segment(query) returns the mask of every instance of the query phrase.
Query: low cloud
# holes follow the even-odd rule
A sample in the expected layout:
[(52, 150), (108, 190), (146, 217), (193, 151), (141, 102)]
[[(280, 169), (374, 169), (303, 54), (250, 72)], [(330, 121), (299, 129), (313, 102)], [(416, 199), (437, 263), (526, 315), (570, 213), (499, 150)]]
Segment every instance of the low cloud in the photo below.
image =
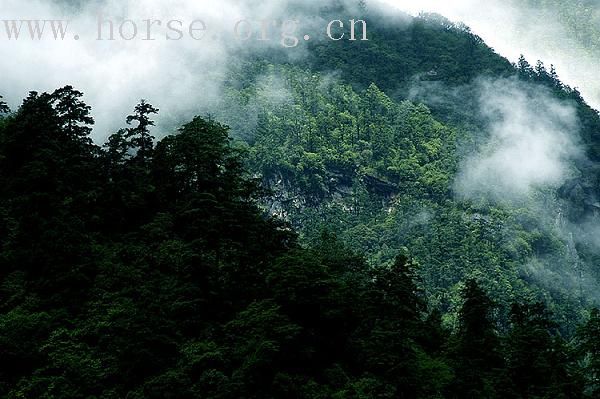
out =
[(460, 197), (471, 199), (486, 198), (492, 200), (508, 200), (525, 198), (537, 189), (560, 186), (572, 173), (571, 162), (582, 155), (578, 138), (578, 121), (574, 107), (555, 99), (542, 87), (524, 84), (513, 79), (492, 80), (480, 81), (477, 85), (479, 93), (479, 112), (487, 122), (487, 139), (477, 152), (467, 156), (462, 163), (455, 184), (455, 191)]
[[(421, 12), (433, 12), (438, 13), (456, 22), (463, 22), (501, 55), (515, 63), (521, 53), (533, 64), (538, 60), (543, 60), (546, 65), (552, 64), (556, 66), (562, 80), (567, 84), (578, 88), (588, 103), (600, 110), (600, 81), (597, 74), (600, 69), (600, 46), (597, 42), (600, 35), (600, 2), (588, 2), (586, 9), (580, 9), (581, 2), (577, 4), (544, 1), (543, 4), (527, 5), (534, 3), (521, 0), (486, 0), (484, 4), (479, 0), (382, 0), (385, 4), (405, 11), (415, 15)], [(561, 15), (561, 8), (571, 7), (568, 14)]]
[[(2, 79), (0, 93), (14, 110), (30, 90), (51, 91), (59, 87), (69, 84), (84, 92), (84, 100), (92, 106), (96, 124), (93, 134), (95, 141), (100, 142), (122, 125), (126, 117), (140, 99), (144, 98), (160, 109), (157, 133), (168, 132), (183, 121), (197, 114), (217, 114), (225, 83), (232, 66), (238, 65), (245, 55), (273, 48), (282, 49), (282, 31), (292, 28), (279, 26), (283, 20), (298, 18), (300, 23), (294, 35), (299, 38), (299, 46), (285, 50), (285, 54), (292, 59), (306, 56), (303, 28), (312, 33), (319, 22), (313, 16), (320, 5), (315, 1), (306, 2), (288, 13), (288, 2), (270, 1), (244, 1), (224, 0), (217, 2), (177, 0), (166, 3), (159, 0), (99, 0), (95, 1), (3, 0), (0, 4), (1, 19), (55, 19), (70, 20), (66, 40), (54, 40), (50, 34), (40, 41), (29, 40), (27, 26), (23, 26), (22, 39), (10, 40), (6, 39), (4, 24), (0, 20), (0, 75)], [(130, 19), (137, 23), (138, 33), (134, 40), (97, 41), (98, 15), (113, 22), (115, 34), (119, 40), (118, 28), (125, 19)], [(172, 19), (182, 20), (184, 35), (182, 40), (166, 41), (165, 24)], [(253, 26), (253, 39), (246, 41), (235, 40), (234, 28), (239, 20), (246, 20)], [(194, 20), (203, 20), (208, 28), (202, 41), (189, 38), (187, 27)], [(146, 36), (145, 19), (160, 19), (163, 26), (153, 25), (153, 41), (141, 40)], [(269, 28), (267, 41), (257, 41), (261, 26), (261, 20), (274, 20)], [(103, 37), (109, 38), (109, 25), (107, 21), (103, 25)], [(131, 34), (131, 23), (125, 29), (126, 34)], [(80, 40), (74, 40), (74, 34), (80, 35)]]

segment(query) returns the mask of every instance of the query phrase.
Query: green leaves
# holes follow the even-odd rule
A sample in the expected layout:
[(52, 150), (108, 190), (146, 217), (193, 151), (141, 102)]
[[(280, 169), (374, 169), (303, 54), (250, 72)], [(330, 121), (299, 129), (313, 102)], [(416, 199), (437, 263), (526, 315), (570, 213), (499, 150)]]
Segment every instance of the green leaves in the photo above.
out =
[[(580, 389), (575, 363), (564, 342), (555, 338), (549, 316), (535, 308), (515, 307), (511, 329), (503, 333), (491, 300), (504, 307), (522, 292), (514, 265), (529, 253), (558, 251), (555, 241), (522, 211), (459, 203), (450, 196), (457, 163), (456, 144), (460, 131), (436, 120), (427, 106), (394, 100), (373, 83), (358, 89), (294, 67), (272, 67), (269, 83), (284, 81), (284, 104), (273, 105), (263, 87), (230, 88), (230, 95), (244, 102), (256, 95), (260, 110), (253, 144), (246, 148), (250, 159), (230, 141), (228, 126), (199, 116), (155, 144), (150, 131), (157, 109), (142, 101), (127, 120), (128, 127), (111, 136), (103, 150), (89, 141), (90, 108), (81, 101), (81, 93), (68, 86), (51, 94), (32, 93), (17, 113), (0, 122), (0, 279), (0, 352), (9, 362), (0, 368), (0, 397), (249, 398), (385, 398), (492, 397), (504, 395), (512, 385), (541, 387), (539, 375), (553, 375), (556, 393)], [(591, 366), (594, 353), (594, 321), (581, 335), (582, 349)], [(269, 216), (259, 200), (301, 228), (302, 246), (290, 226)], [(505, 232), (506, 224), (530, 226), (511, 239)], [(266, 201), (257, 175), (275, 191)], [(536, 370), (536, 379), (524, 384), (521, 370)], [(472, 280), (462, 281), (475, 275), (489, 293)], [(443, 22), (452, 35), (457, 28)]]

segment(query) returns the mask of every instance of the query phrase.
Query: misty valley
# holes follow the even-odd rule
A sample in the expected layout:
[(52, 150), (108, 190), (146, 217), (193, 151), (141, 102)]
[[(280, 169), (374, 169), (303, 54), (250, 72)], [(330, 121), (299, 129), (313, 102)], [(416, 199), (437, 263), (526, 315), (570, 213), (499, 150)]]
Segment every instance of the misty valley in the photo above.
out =
[[(33, 5), (7, 0), (9, 17), (35, 9), (71, 18), (75, 24), (95, 20), (99, 4), (122, 19), (103, 18), (98, 26), (102, 41), (18, 42), (1, 39), (0, 135), (0, 398), (249, 398), (363, 399), (400, 398), (600, 398), (600, 115), (593, 95), (594, 82), (577, 89), (551, 62), (522, 55), (512, 61), (477, 34), (477, 29), (433, 13), (405, 13), (390, 6), (395, 1), (280, 2), (259, 7), (252, 2), (209, 5), (177, 0), (168, 14), (160, 3), (31, 0)], [(594, 60), (597, 48), (591, 40), (600, 30), (592, 25), (600, 9), (592, 0), (549, 1), (520, 3), (500, 14), (493, 0), (488, 7), (501, 18), (521, 10), (517, 23), (527, 37), (545, 17), (557, 24), (552, 51), (559, 52), (561, 37)], [(160, 15), (207, 15), (188, 26)], [(33, 60), (35, 52), (41, 61), (35, 68), (16, 67), (7, 61)], [(158, 27), (169, 29), (165, 40), (150, 40)], [(224, 33), (235, 29), (235, 40)]]

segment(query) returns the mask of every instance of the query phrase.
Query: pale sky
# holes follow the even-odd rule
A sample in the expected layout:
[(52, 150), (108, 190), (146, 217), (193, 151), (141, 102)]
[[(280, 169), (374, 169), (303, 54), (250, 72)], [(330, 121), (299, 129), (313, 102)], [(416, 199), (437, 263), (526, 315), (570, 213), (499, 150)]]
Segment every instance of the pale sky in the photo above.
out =
[[(206, 39), (201, 42), (186, 40), (175, 42), (124, 42), (110, 43), (93, 41), (98, 9), (91, 5), (78, 15), (70, 15), (49, 0), (0, 0), (0, 15), (4, 18), (70, 18), (82, 39), (59, 42), (45, 41), (41, 42), (0, 40), (0, 75), (2, 79), (0, 92), (14, 109), (30, 90), (50, 91), (69, 83), (86, 93), (85, 99), (93, 108), (97, 123), (94, 136), (100, 140), (122, 124), (125, 117), (140, 98), (145, 98), (161, 109), (160, 120), (168, 125), (184, 120), (204, 109), (220, 97), (221, 90), (220, 83), (229, 63), (235, 62), (236, 52), (231, 50), (230, 41)], [(437, 12), (454, 21), (462, 21), (499, 53), (514, 62), (522, 52), (533, 65), (539, 59), (555, 64), (562, 80), (572, 86), (578, 87), (588, 102), (600, 109), (599, 59), (592, 58), (573, 43), (562, 39), (567, 36), (558, 24), (550, 21), (545, 25), (528, 26), (528, 31), (518, 30), (527, 14), (524, 10), (512, 8), (500, 0), (381, 0), (389, 5), (416, 14), (422, 11)], [(223, 0), (219, 1), (173, 0), (167, 4), (162, 0), (102, 0), (103, 10), (122, 14), (123, 4), (129, 4), (128, 14), (147, 17), (176, 16), (201, 17), (210, 22), (211, 28), (232, 26), (233, 20), (243, 17), (259, 20), (265, 16), (278, 14), (279, 1), (266, 1), (255, 7), (252, 1)]]
[[(512, 6), (505, 1), (495, 0), (382, 0), (383, 2), (415, 15), (422, 11), (438, 13), (455, 22), (463, 22), (470, 27), (472, 31), (484, 39), (487, 44), (512, 62), (516, 61), (521, 53), (533, 64), (540, 58), (547, 66), (554, 63), (562, 80), (571, 86), (578, 88), (588, 103), (600, 110), (600, 60), (582, 49), (580, 44), (568, 39), (568, 35), (557, 22), (549, 20), (547, 24), (524, 24), (523, 21), (531, 20), (527, 14), (533, 11)], [(527, 30), (522, 29), (527, 25)]]

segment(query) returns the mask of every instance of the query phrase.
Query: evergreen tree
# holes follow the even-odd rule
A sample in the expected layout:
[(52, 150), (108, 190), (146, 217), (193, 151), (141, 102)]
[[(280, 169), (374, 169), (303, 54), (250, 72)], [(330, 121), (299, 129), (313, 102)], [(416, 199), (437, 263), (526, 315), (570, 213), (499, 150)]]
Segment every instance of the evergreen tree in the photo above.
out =
[(463, 398), (493, 398), (498, 396), (498, 387), (502, 382), (502, 370), (504, 366), (500, 348), (500, 341), (496, 329), (494, 317), (494, 305), (492, 301), (475, 280), (471, 279), (466, 282), (462, 292), (463, 304), (459, 314), (459, 324), (454, 346), (451, 350), (451, 356), (456, 362), (456, 378), (451, 387), (452, 397)]
[(520, 55), (516, 67), (520, 77), (527, 79), (531, 79), (535, 74), (533, 67), (529, 63), (525, 58), (524, 55)]
[(134, 114), (128, 116), (126, 119), (127, 124), (131, 126), (134, 122), (138, 124), (125, 130), (125, 138), (129, 141), (131, 148), (137, 150), (136, 157), (142, 161), (147, 161), (151, 155), (154, 143), (153, 144), (154, 137), (150, 133), (150, 128), (155, 125), (154, 121), (150, 118), (152, 114), (156, 114), (160, 111), (144, 100), (143, 100), (134, 108)]
[(59, 122), (64, 131), (71, 137), (73, 141), (88, 145), (92, 144), (89, 136), (91, 132), (94, 121), (90, 114), (91, 107), (85, 104), (81, 99), (84, 94), (76, 90), (71, 86), (66, 86), (51, 93), (52, 101), (55, 109), (58, 114)]
[(122, 129), (117, 132), (109, 136), (108, 141), (104, 145), (105, 154), (107, 163), (107, 168), (112, 169), (119, 166), (122, 166), (126, 160), (130, 158), (129, 150), (130, 146), (128, 142), (125, 137), (125, 131), (126, 130)]
[(580, 397), (581, 393), (578, 387), (576, 376), (570, 374), (569, 365), (569, 357), (565, 343), (558, 337), (552, 335), (552, 331), (556, 330), (556, 325), (551, 320), (548, 312), (543, 303), (535, 303), (531, 304), (514, 304), (511, 311), (511, 329), (506, 339), (507, 347), (508, 369), (516, 397)]
[(154, 143), (154, 138), (150, 133), (150, 128), (155, 125), (150, 116), (159, 111), (143, 99), (135, 108), (134, 113), (126, 118), (126, 123), (132, 127), (119, 130), (110, 136), (104, 146), (105, 150), (102, 155), (104, 170), (109, 179), (109, 189), (104, 193), (106, 201), (112, 204), (115, 210), (112, 220), (120, 220), (119, 225), (126, 227), (127, 223), (121, 223), (128, 220), (134, 225), (148, 220), (148, 211), (144, 208), (151, 207), (154, 200), (155, 191), (149, 166), (152, 160)]
[[(415, 264), (404, 254), (399, 254), (392, 266), (380, 268), (374, 271), (373, 282), (368, 303), (373, 308), (367, 308), (365, 316), (370, 331), (361, 339), (360, 344), (359, 360), (366, 366), (368, 371), (376, 375), (380, 375), (395, 393), (395, 397), (419, 397), (422, 389), (419, 383), (420, 375), (419, 364), (429, 361), (428, 357), (421, 358), (420, 348), (417, 342), (421, 336), (424, 325), (422, 318), (426, 309), (421, 290), (417, 287)], [(380, 348), (388, 348), (384, 353)]]
[(589, 318), (585, 324), (580, 327), (577, 334), (578, 342), (578, 349), (583, 358), (584, 369), (587, 382), (587, 393), (594, 398), (600, 397), (600, 310), (593, 308)]
[(556, 69), (554, 65), (551, 65), (551, 69), (550, 70), (549, 75), (554, 87), (560, 90), (564, 89), (564, 85), (563, 84), (560, 80)]
[(417, 265), (405, 254), (400, 254), (396, 258), (393, 264), (390, 268), (385, 267), (381, 268), (375, 272), (374, 283), (376, 289), (381, 298), (381, 302), (384, 306), (381, 310), (387, 315), (406, 322), (419, 323), (426, 310), (426, 304), (423, 292), (417, 284), (418, 277), (417, 270)]
[(540, 60), (538, 60), (535, 67), (535, 71), (536, 75), (540, 78), (544, 78), (548, 76), (548, 73), (543, 62)]

